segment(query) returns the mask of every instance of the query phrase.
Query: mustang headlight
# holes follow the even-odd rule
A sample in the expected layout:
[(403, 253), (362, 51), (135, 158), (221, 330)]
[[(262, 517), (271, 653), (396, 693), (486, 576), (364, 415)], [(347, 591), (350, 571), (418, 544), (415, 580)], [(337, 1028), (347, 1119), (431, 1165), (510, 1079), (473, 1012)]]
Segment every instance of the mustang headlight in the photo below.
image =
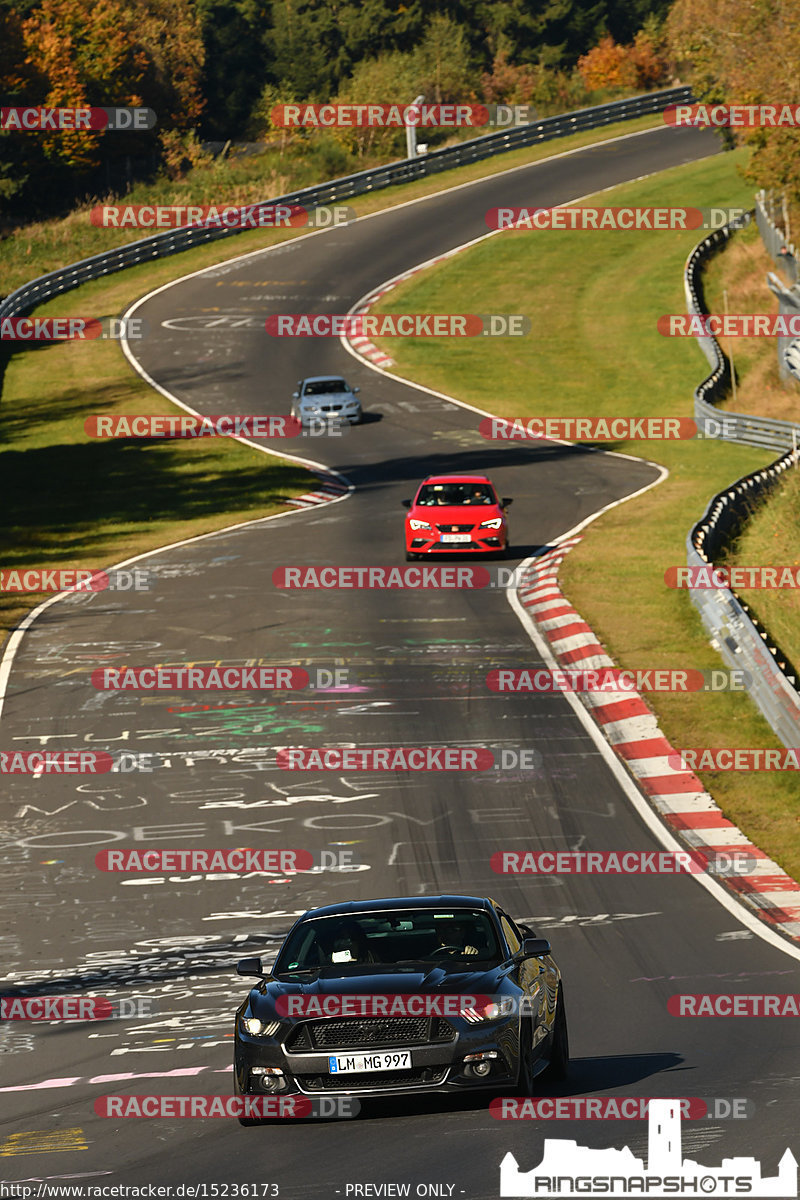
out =
[(280, 1027), (280, 1022), (276, 1021), (269, 1022), (265, 1022), (253, 1017), (242, 1018), (242, 1024), (247, 1033), (254, 1036), (262, 1036), (266, 1037), (274, 1035)]
[(479, 528), (483, 528), (498, 529), (502, 527), (502, 518), (497, 517), (486, 521), (481, 522)]
[(494, 1021), (510, 1015), (514, 1011), (515, 1003), (513, 997), (506, 997), (499, 1000), (480, 1005), (462, 1009), (460, 1014), (464, 1019), (473, 1024), (490, 1021)]
[(421, 520), (410, 518), (409, 521), (409, 525), (412, 530), (428, 529), (432, 529), (432, 526), (428, 523)]

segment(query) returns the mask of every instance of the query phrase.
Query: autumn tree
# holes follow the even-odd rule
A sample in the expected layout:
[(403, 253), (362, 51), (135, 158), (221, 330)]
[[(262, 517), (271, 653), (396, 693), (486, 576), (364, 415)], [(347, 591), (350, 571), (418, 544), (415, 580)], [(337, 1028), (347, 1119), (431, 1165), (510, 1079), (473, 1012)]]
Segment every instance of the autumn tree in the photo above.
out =
[[(800, 105), (800, 8), (795, 0), (709, 0), (677, 0), (669, 14), (667, 28), (670, 47), (686, 81), (692, 84), (696, 100), (708, 103)], [(800, 136), (794, 127), (730, 129), (728, 138), (748, 145), (753, 150), (744, 173), (756, 186), (783, 191), (796, 207), (800, 205)]]

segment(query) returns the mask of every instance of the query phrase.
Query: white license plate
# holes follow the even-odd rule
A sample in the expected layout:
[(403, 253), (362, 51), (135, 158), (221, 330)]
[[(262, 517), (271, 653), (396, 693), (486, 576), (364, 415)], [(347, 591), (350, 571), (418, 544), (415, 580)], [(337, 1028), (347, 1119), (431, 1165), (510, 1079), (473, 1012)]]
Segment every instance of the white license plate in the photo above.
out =
[(411, 1051), (389, 1052), (384, 1051), (370, 1054), (342, 1055), (329, 1056), (329, 1073), (360, 1073), (365, 1072), (409, 1069), (411, 1065)]
[(463, 543), (470, 542), (472, 539), (470, 534), (459, 533), (457, 534), (440, 534), (440, 542), (453, 543)]

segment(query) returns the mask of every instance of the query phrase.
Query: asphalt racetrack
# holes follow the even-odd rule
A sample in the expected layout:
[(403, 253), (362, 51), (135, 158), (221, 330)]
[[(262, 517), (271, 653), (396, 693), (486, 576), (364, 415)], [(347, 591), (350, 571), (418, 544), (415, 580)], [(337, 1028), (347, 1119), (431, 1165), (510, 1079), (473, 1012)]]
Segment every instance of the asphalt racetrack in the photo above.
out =
[[(510, 519), (515, 563), (547, 545), (598, 509), (655, 482), (659, 471), (647, 462), (553, 443), (488, 443), (478, 435), (476, 413), (369, 369), (332, 339), (272, 339), (263, 332), (263, 318), (277, 312), (344, 312), (381, 282), (485, 233), (484, 213), (494, 205), (552, 205), (716, 152), (713, 134), (664, 128), (521, 168), (216, 267), (160, 290), (138, 308), (153, 334), (133, 350), (143, 371), (183, 404), (205, 413), (286, 413), (298, 378), (331, 371), (359, 386), (368, 420), (342, 436), (271, 444), (330, 467), (354, 486), (347, 499), (178, 546), (141, 561), (153, 578), (150, 591), (74, 597), (49, 606), (26, 633), (11, 667), (3, 716), (3, 748), (96, 749), (154, 755), (154, 769), (88, 777), (8, 777), (2, 824), (2, 965), (15, 988), (42, 995), (85, 993), (152, 1000), (152, 1015), (81, 1025), (10, 1022), (0, 1027), (3, 1179), (120, 1184), (270, 1184), (284, 1199), (376, 1195), (356, 1185), (409, 1184), (410, 1196), (498, 1197), (500, 1160), (511, 1150), (524, 1170), (538, 1164), (545, 1136), (646, 1154), (647, 1124), (640, 1121), (537, 1122), (494, 1120), (485, 1095), (372, 1102), (353, 1120), (275, 1123), (245, 1130), (235, 1120), (107, 1119), (95, 1115), (94, 1101), (109, 1094), (230, 1094), (232, 1013), (249, 986), (233, 969), (244, 954), (270, 955), (295, 914), (340, 899), (457, 892), (493, 896), (549, 939), (564, 976), (574, 1066), (558, 1095), (744, 1098), (751, 1116), (683, 1123), (683, 1153), (711, 1166), (727, 1156), (755, 1156), (769, 1175), (798, 1130), (798, 1034), (791, 1020), (689, 1020), (669, 1015), (667, 999), (678, 992), (800, 992), (799, 956), (764, 942), (689, 876), (506, 877), (491, 872), (489, 858), (500, 849), (655, 849), (659, 844), (634, 810), (594, 742), (562, 696), (497, 695), (485, 688), (486, 671), (498, 666), (538, 666), (541, 660), (503, 590), (279, 590), (272, 571), (286, 564), (402, 565), (402, 502), (431, 471), (485, 471), (513, 502)], [(89, 680), (97, 666), (282, 662), (347, 673), (348, 690), (220, 694), (97, 691)], [(353, 852), (361, 870), (272, 875), (114, 875), (96, 870), (95, 854), (115, 848), (270, 846)], [(290, 773), (275, 766), (276, 746), (487, 746), (498, 756), (534, 747), (539, 765), (476, 773)]]

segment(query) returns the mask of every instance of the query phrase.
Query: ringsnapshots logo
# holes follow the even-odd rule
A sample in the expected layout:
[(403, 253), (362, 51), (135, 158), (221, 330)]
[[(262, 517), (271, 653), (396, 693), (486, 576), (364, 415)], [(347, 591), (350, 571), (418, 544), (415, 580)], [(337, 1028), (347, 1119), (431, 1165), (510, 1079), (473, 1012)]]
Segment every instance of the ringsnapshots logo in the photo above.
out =
[(520, 314), (471, 314), (395, 313), (373, 314), (362, 313), (340, 314), (273, 314), (265, 320), (266, 332), (275, 337), (396, 337), (423, 338), (525, 337), (531, 332), (531, 321), (527, 316)]
[(144, 107), (69, 107), (56, 108), (5, 106), (0, 109), (0, 130), (7, 132), (94, 132), (103, 131), (110, 132), (125, 131), (136, 132), (154, 128), (157, 121), (156, 113), (152, 109)]
[(90, 213), (91, 224), (95, 227), (117, 229), (133, 228), (156, 229), (175, 229), (189, 227), (200, 227), (212, 229), (320, 229), (349, 224), (357, 219), (356, 211), (346, 206), (256, 205), (107, 205), (95, 206)]
[(763, 1176), (760, 1161), (751, 1156), (725, 1159), (720, 1167), (706, 1167), (695, 1160), (683, 1158), (681, 1130), (682, 1102), (679, 1098), (653, 1099), (649, 1101), (647, 1162), (634, 1156), (627, 1146), (620, 1150), (605, 1148), (596, 1150), (566, 1139), (545, 1139), (540, 1163), (527, 1172), (521, 1171), (514, 1155), (507, 1152), (500, 1165), (500, 1197), (540, 1197), (544, 1195), (571, 1197), (600, 1194), (606, 1197), (646, 1196), (651, 1197), (746, 1195), (752, 1197), (796, 1197), (798, 1193), (797, 1160), (789, 1149), (781, 1156), (776, 1176)]
[(492, 230), (620, 231), (695, 230), (714, 230), (730, 224), (740, 227), (748, 223), (749, 215), (743, 208), (605, 206), (559, 206), (555, 207), (494, 207), (486, 211), (485, 223)]

